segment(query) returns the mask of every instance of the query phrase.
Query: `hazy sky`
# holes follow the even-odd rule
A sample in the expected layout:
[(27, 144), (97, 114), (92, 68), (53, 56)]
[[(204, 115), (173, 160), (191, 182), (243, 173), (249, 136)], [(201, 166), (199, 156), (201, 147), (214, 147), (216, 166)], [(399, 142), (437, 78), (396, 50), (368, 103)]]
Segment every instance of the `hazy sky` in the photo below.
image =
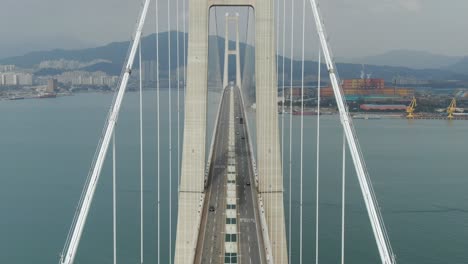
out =
[[(395, 49), (414, 49), (449, 55), (468, 55), (468, 16), (468, 0), (321, 0), (320, 2), (326, 26), (335, 55), (339, 57), (355, 57), (376, 54)], [(116, 41), (128, 40), (134, 27), (141, 4), (141, 0), (74, 0), (2, 0), (0, 11), (0, 57), (33, 49), (69, 48), (90, 47)], [(296, 56), (300, 54), (302, 15), (302, 0), (287, 0), (287, 50), (289, 50), (291, 15), (290, 3), (295, 2), (295, 40)], [(307, 4), (306, 37), (308, 58), (316, 53), (315, 49), (317, 41), (309, 4)], [(159, 0), (161, 12), (160, 16), (161, 30), (167, 30), (167, 0)], [(154, 33), (154, 0), (145, 33)], [(171, 0), (173, 29), (175, 29), (175, 0)], [(223, 23), (224, 10), (219, 9), (219, 23)], [(246, 13), (244, 8), (239, 10), (244, 20)], [(284, 0), (277, 0), (282, 8)], [(183, 12), (179, 21), (184, 22)], [(181, 10), (183, 0), (179, 0)]]

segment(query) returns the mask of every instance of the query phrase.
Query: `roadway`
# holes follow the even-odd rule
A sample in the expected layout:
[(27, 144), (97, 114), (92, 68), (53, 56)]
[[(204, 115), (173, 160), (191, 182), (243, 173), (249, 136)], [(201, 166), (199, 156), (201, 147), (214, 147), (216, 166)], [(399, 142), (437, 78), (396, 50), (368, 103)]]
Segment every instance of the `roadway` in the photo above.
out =
[[(255, 186), (255, 182), (251, 158), (249, 154), (249, 137), (247, 130), (245, 114), (240, 97), (240, 93), (239, 89), (235, 88), (235, 105), (236, 125), (236, 135), (238, 131), (236, 143), (237, 169), (238, 175), (237, 177), (238, 187), (237, 191), (239, 199), (240, 239), (240, 263), (244, 263), (249, 264), (266, 263), (264, 251), (263, 240), (261, 232), (258, 210), (257, 193)], [(240, 124), (240, 118), (243, 118), (243, 124)]]
[[(229, 112), (231, 89), (224, 89), (213, 153), (213, 157), (207, 183), (204, 210), (202, 216), (202, 223), (199, 236), (195, 263), (218, 264), (224, 263), (224, 240), (226, 197), (226, 183), (228, 142)], [(255, 183), (248, 149), (248, 136), (245, 124), (240, 124), (240, 118), (245, 119), (238, 88), (233, 88), (234, 92), (236, 141), (237, 179), (239, 247), (238, 263), (257, 264), (266, 263), (261, 232), (257, 206)], [(213, 206), (214, 212), (208, 209)]]

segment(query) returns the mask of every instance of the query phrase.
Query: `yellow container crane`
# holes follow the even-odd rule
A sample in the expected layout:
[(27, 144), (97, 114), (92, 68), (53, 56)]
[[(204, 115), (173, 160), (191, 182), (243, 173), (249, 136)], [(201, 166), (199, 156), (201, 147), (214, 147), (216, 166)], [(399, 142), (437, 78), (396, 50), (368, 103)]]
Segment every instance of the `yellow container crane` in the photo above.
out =
[(417, 105), (417, 102), (415, 97), (414, 96), (410, 104), (407, 108), (406, 111), (407, 115), (407, 119), (414, 119), (414, 112)]
[(456, 110), (456, 98), (453, 98), (450, 105), (447, 109), (448, 117), (448, 119), (452, 120), (454, 118), (453, 114)]

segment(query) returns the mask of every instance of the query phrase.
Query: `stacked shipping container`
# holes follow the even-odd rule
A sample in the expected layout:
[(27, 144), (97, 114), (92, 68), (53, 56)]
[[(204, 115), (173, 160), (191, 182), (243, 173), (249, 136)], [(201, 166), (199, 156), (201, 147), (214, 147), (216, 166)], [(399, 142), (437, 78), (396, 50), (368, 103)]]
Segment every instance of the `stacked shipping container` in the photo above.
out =
[[(342, 81), (342, 86), (345, 96), (378, 96), (401, 97), (410, 97), (414, 96), (414, 89), (402, 88), (391, 88), (385, 87), (385, 83), (384, 79), (348, 79)], [(327, 87), (320, 90), (323, 97), (333, 97), (334, 95), (332, 87)]]

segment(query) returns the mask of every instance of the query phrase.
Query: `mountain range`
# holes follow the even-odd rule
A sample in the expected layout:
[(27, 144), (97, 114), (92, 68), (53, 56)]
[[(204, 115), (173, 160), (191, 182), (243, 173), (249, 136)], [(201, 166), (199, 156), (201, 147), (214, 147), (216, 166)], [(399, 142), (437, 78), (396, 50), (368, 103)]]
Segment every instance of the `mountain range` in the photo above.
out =
[(435, 54), (426, 51), (406, 50), (393, 50), (386, 53), (358, 58), (353, 58), (343, 59), (340, 61), (361, 64), (365, 64), (387, 66), (393, 66), (400, 67), (402, 66), (415, 69), (447, 69), (459, 62), (463, 58), (459, 56), (450, 56)]
[[(468, 57), (454, 57), (439, 55), (423, 52), (404, 50), (406, 51), (394, 51), (379, 55), (362, 58), (346, 59), (339, 59), (345, 63), (337, 63), (341, 78), (360, 78), (364, 63), (364, 70), (376, 78), (383, 78), (390, 83), (397, 75), (401, 78), (424, 80), (457, 80), (468, 81)], [(100, 59), (106, 61), (82, 68), (81, 70), (94, 71), (101, 71), (118, 76), (124, 63), (130, 42), (116, 42), (94, 48), (70, 50), (57, 49), (48, 51), (31, 52), (24, 55), (0, 59), (0, 64), (13, 64), (23, 68), (33, 68), (43, 61), (52, 60), (73, 60), (83, 62), (87, 62)], [(179, 52), (179, 64), (183, 65), (183, 46), (184, 33), (178, 32), (163, 32), (158, 34), (160, 55), (160, 69), (162, 74), (167, 73), (167, 66), (169, 65), (168, 46), (169, 35), (173, 46), (176, 42), (178, 34), (180, 43)], [(224, 38), (210, 35), (210, 66), (217, 60), (221, 66), (224, 59)], [(142, 38), (142, 53), (144, 60), (156, 60), (156, 34), (152, 34)], [(241, 42), (241, 54), (251, 54), (242, 58), (242, 66), (245, 60), (253, 64), (254, 58), (254, 47)], [(317, 75), (317, 61), (305, 61), (305, 73), (307, 75)], [(301, 78), (301, 61), (293, 61), (294, 79)], [(178, 49), (171, 47), (171, 68), (175, 69), (177, 64), (176, 57)], [(56, 69), (39, 69), (36, 74), (42, 75), (50, 72), (59, 73)], [(285, 72), (289, 74), (291, 62), (289, 58), (285, 58)], [(326, 79), (327, 73), (324, 65), (322, 65), (322, 73)], [(282, 73), (282, 57), (279, 57), (279, 69)], [(216, 50), (211, 47), (219, 47)], [(137, 59), (134, 65), (138, 65)]]

